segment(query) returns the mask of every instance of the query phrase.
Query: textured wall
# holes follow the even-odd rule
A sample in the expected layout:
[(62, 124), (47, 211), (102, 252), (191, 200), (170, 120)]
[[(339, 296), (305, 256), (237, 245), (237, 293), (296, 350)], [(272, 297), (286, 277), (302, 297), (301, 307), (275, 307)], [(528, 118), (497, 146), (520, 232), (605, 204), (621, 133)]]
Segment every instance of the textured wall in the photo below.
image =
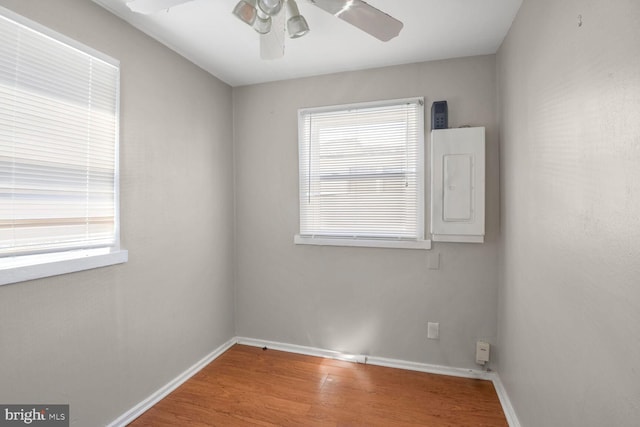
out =
[[(498, 187), (495, 56), (483, 56), (465, 59), (416, 64), (234, 88), (234, 116), (236, 180), (236, 331), (238, 335), (335, 350), (452, 366), (474, 368), (475, 341), (481, 337), (495, 343), (496, 333), (498, 228)], [(426, 96), (428, 116), (432, 101), (445, 99), (449, 101), (450, 126), (455, 127), (465, 124), (486, 126), (488, 150), (487, 199), (487, 244), (451, 244), (435, 243), (432, 251), (396, 249), (329, 247), (294, 245), (293, 238), (298, 231), (298, 181), (297, 108), (407, 97)], [(426, 338), (426, 321), (440, 321), (440, 341), (430, 341)], [(441, 257), (441, 270), (428, 270), (428, 260), (439, 253)]]
[(101, 426), (116, 418), (234, 335), (232, 255), (233, 247), (232, 105), (230, 88), (88, 0), (0, 0), (1, 5), (121, 60), (121, 200), (122, 246), (130, 251), (127, 264), (0, 287), (0, 403), (71, 403), (72, 426)]
[(598, 0), (588, 1), (526, 0), (500, 51), (498, 65), (500, 98), (502, 215), (503, 247), (499, 322), (500, 374), (523, 426), (637, 426), (640, 419), (640, 163), (640, 3), (635, 0)]

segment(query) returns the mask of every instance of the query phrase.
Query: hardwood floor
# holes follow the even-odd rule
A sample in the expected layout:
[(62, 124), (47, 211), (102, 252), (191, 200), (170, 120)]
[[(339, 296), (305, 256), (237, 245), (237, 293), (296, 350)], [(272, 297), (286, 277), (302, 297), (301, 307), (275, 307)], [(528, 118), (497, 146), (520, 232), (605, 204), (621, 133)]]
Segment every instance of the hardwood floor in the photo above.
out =
[(328, 426), (504, 426), (508, 425), (492, 383), (488, 381), (453, 377), (346, 362), (239, 345), (235, 345), (136, 420), (130, 426)]

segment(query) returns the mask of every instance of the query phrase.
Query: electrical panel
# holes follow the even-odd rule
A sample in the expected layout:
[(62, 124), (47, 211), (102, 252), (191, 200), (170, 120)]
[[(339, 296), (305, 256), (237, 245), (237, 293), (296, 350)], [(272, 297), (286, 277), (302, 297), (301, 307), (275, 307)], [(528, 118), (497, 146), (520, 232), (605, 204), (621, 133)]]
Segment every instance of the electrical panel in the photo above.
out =
[(432, 131), (431, 152), (431, 185), (432, 189), (431, 200), (431, 226), (432, 240), (446, 242), (463, 242), (480, 243), (484, 242), (485, 226), (485, 127), (470, 127), (468, 128), (440, 129)]

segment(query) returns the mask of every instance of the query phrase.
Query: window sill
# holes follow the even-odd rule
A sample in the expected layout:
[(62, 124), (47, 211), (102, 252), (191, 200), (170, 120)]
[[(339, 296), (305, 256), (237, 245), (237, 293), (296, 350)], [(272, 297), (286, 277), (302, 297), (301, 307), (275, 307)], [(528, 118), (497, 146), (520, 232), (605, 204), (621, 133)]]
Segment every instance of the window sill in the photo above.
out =
[(334, 246), (365, 247), (382, 248), (416, 249), (427, 250), (431, 249), (431, 240), (408, 241), (398, 240), (357, 239), (341, 238), (313, 237), (296, 235), (294, 235), (294, 244), (307, 245)]
[(106, 248), (81, 250), (50, 254), (34, 255), (0, 258), (0, 285), (4, 285), (69, 273), (128, 262), (128, 251), (123, 249), (115, 250)]

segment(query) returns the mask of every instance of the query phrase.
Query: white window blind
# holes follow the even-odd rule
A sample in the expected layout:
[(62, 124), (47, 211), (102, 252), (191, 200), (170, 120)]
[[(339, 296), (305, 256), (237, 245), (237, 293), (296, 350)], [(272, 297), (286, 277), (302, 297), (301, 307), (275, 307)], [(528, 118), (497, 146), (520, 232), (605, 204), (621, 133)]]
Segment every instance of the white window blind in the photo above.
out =
[(400, 100), (335, 107), (299, 110), (300, 237), (401, 240), (424, 240), (424, 103), (422, 98)]
[(106, 247), (118, 245), (118, 197), (117, 190), (119, 65), (116, 61), (49, 31), (36, 30), (22, 21), (7, 17), (0, 10), (0, 256), (44, 253), (83, 248)]

